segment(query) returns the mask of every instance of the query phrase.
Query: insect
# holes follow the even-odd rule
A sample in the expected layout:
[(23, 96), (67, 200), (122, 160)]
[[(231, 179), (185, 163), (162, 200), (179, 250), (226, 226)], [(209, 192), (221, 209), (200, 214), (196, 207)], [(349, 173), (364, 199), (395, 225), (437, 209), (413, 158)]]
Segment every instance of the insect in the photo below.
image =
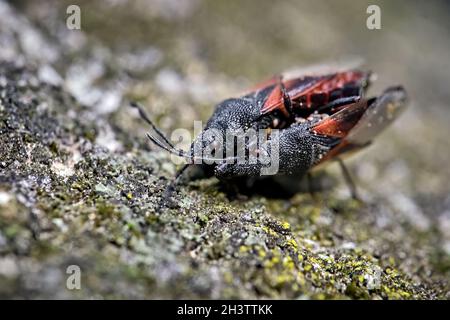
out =
[[(138, 109), (141, 116), (154, 130), (157, 136), (147, 134), (148, 138), (159, 147), (179, 156), (187, 159), (188, 163), (181, 168), (165, 193), (169, 198), (179, 178), (187, 167), (200, 161), (200, 166), (210, 175), (216, 176), (219, 180), (232, 181), (238, 178), (258, 177), (266, 165), (261, 162), (239, 162), (235, 152), (229, 157), (226, 148), (215, 154), (210, 152), (206, 156), (204, 151), (215, 144), (211, 137), (205, 138), (204, 132), (214, 129), (215, 134), (225, 136), (229, 130), (240, 130), (245, 133), (251, 130), (264, 130), (269, 132), (269, 138), (265, 143), (261, 142), (255, 150), (260, 155), (271, 156), (275, 153), (274, 142), (277, 146), (277, 175), (289, 175), (299, 177), (309, 174), (310, 170), (330, 160), (337, 160), (350, 187), (353, 196), (357, 197), (355, 187), (346, 168), (341, 160), (343, 156), (368, 146), (379, 133), (395, 119), (406, 107), (407, 95), (402, 86), (393, 86), (388, 88), (378, 96), (367, 98), (366, 93), (371, 81), (371, 73), (355, 69), (322, 73), (288, 73), (277, 76), (255, 87), (240, 97), (228, 99), (217, 105), (203, 132), (192, 144), (188, 152), (176, 148), (152, 122), (140, 106), (135, 103), (131, 104)], [(243, 146), (248, 151), (254, 142), (246, 141)], [(270, 134), (271, 130), (278, 130), (278, 135), (272, 138)], [(204, 163), (215, 158), (215, 163)]]

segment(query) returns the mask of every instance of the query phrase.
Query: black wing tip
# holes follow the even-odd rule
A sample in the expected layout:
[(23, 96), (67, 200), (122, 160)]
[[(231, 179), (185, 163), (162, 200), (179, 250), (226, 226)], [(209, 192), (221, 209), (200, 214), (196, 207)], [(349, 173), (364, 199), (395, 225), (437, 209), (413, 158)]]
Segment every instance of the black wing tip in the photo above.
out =
[(384, 91), (381, 96), (385, 96), (396, 102), (404, 104), (408, 101), (408, 95), (406, 89), (401, 85), (394, 85), (396, 86), (391, 86), (384, 90)]

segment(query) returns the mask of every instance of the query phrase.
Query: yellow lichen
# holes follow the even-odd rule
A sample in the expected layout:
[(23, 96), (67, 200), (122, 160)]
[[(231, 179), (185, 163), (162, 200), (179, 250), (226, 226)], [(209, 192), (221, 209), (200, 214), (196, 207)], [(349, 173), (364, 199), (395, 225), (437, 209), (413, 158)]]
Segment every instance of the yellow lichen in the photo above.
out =
[(295, 266), (295, 264), (290, 256), (286, 256), (283, 260), (283, 266), (288, 270), (293, 270)]
[(290, 229), (290, 225), (287, 221), (283, 221), (280, 225), (282, 228), (287, 230)]
[(248, 246), (242, 245), (239, 247), (239, 252), (242, 253), (247, 253), (250, 249)]
[(293, 249), (295, 253), (298, 249), (298, 245), (295, 239), (290, 239), (288, 240), (287, 240), (285, 244), (289, 247)]
[(274, 237), (279, 237), (278, 233), (277, 233), (272, 229), (266, 226), (263, 226), (262, 229), (265, 233), (270, 235)]

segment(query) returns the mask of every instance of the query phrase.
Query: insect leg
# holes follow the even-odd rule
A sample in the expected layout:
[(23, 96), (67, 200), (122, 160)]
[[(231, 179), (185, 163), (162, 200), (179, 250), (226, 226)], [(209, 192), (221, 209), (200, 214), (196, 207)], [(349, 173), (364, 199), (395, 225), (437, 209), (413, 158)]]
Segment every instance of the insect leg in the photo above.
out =
[(341, 158), (337, 158), (337, 162), (338, 162), (343, 174), (345, 180), (350, 190), (352, 198), (355, 200), (360, 200), (360, 198), (358, 195), (357, 189), (355, 184), (351, 176), (349, 171)]
[(175, 190), (176, 185), (178, 184), (179, 180), (184, 172), (189, 166), (191, 164), (185, 164), (176, 174), (174, 178), (165, 189), (163, 196), (160, 201), (158, 205), (157, 210), (158, 212), (164, 205), (165, 207), (167, 203), (170, 199), (172, 195)]

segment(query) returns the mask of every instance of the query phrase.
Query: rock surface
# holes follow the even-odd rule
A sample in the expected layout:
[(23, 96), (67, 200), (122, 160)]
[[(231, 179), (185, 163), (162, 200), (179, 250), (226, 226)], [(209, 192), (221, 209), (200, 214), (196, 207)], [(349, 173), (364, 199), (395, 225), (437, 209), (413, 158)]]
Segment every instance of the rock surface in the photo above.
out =
[[(438, 84), (450, 74), (438, 70), (440, 61), (432, 65), (436, 77), (428, 76), (435, 91), (434, 96), (419, 97), (405, 116), (371, 149), (351, 164), (360, 182), (364, 204), (351, 200), (334, 166), (321, 174), (333, 184), (320, 195), (320, 204), (305, 193), (299, 193), (289, 199), (269, 198), (255, 194), (242, 199), (229, 199), (215, 178), (193, 181), (181, 186), (174, 196), (174, 207), (163, 211), (157, 209), (159, 199), (177, 168), (168, 155), (149, 145), (145, 139), (146, 127), (126, 104), (127, 99), (141, 100), (164, 129), (187, 127), (195, 119), (206, 120), (215, 102), (237, 93), (251, 81), (235, 77), (235, 71), (226, 63), (236, 63), (238, 53), (230, 49), (228, 61), (208, 34), (203, 34), (196, 16), (233, 17), (230, 11), (193, 0), (178, 8), (173, 1), (137, 2), (126, 14), (120, 4), (106, 8), (86, 2), (82, 7), (87, 30), (69, 31), (64, 26), (64, 2), (56, 6), (44, 0), (39, 8), (31, 2), (19, 1), (16, 6), (0, 1), (0, 43), (0, 112), (0, 298), (282, 298), (449, 299), (450, 249), (450, 173), (446, 161), (449, 155), (448, 128), (437, 124), (446, 122), (449, 116), (441, 107), (446, 93)], [(121, 21), (134, 17), (140, 24), (149, 27), (151, 40), (146, 39), (136, 24), (118, 29), (117, 21), (108, 26), (100, 11)], [(81, 268), (81, 290), (69, 290), (66, 285), (70, 264)], [(416, 66), (412, 78), (402, 77), (413, 91), (424, 83)], [(224, 44), (230, 44), (233, 31), (214, 26), (210, 31), (222, 36)], [(264, 70), (270, 73), (293, 59), (295, 52), (280, 62), (274, 61)], [(271, 51), (256, 59), (254, 69), (268, 63)], [(326, 27), (323, 31), (326, 37), (340, 39), (343, 35)], [(426, 115), (416, 106), (429, 98), (430, 108)], [(432, 55), (445, 55), (448, 38)], [(250, 31), (233, 39), (240, 44), (255, 31)], [(201, 53), (202, 41), (210, 44), (213, 52)], [(280, 6), (274, 14), (290, 12), (290, 7)], [(311, 48), (302, 56), (306, 62), (316, 49)], [(245, 26), (245, 15), (239, 13), (235, 19)], [(189, 25), (195, 31), (182, 33), (183, 24)], [(261, 39), (255, 38), (255, 48), (264, 48)], [(121, 42), (127, 31), (136, 35)], [(322, 4), (309, 7), (310, 12), (321, 9)], [(412, 37), (404, 46), (412, 46), (417, 39)], [(405, 70), (398, 67), (397, 74), (406, 75)], [(414, 56), (406, 55), (405, 62), (414, 60)], [(110, 35), (113, 28), (120, 30), (117, 35)], [(247, 74), (262, 76), (252, 69)], [(252, 10), (251, 3), (241, 10)], [(340, 26), (333, 18), (329, 24)], [(281, 35), (278, 43), (286, 46)]]

